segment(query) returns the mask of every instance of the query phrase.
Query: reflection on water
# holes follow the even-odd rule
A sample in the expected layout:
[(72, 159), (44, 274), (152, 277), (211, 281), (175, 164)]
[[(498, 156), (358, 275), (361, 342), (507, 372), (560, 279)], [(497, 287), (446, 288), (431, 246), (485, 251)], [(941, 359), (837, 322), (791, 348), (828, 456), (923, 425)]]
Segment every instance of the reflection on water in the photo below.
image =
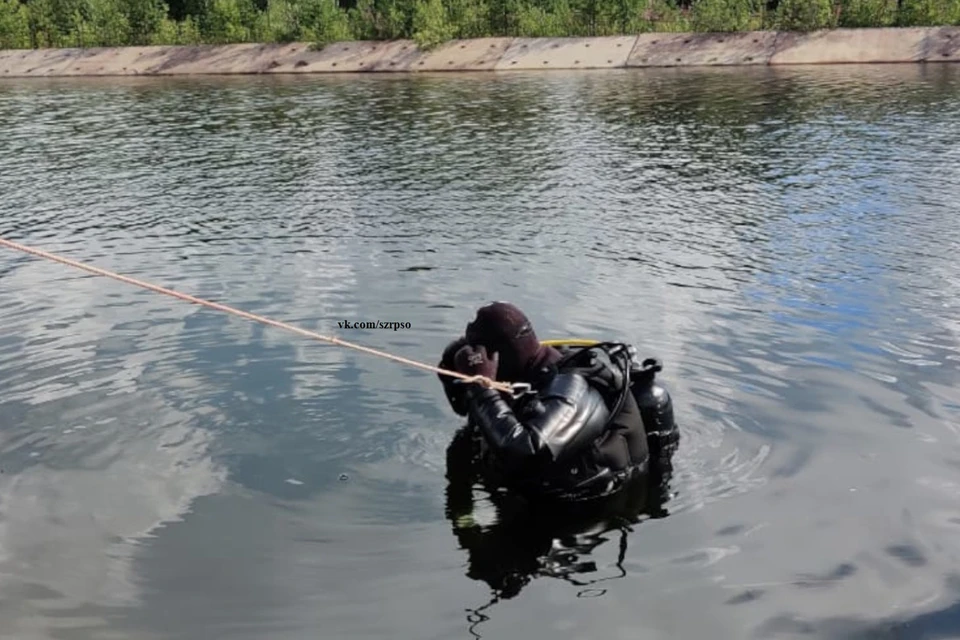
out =
[[(624, 490), (605, 500), (575, 504), (564, 508), (533, 504), (503, 492), (483, 481), (477, 437), (468, 425), (454, 435), (447, 450), (446, 477), (448, 481), (445, 512), (460, 547), (468, 552), (467, 577), (485, 582), (492, 590), (492, 601), (470, 611), (471, 633), (478, 638), (478, 623), (488, 619), (488, 609), (502, 600), (514, 599), (535, 577), (550, 577), (565, 580), (580, 589), (576, 597), (598, 597), (606, 592), (599, 583), (627, 576), (623, 567), (630, 535), (641, 520), (667, 517), (674, 447), (653, 458), (650, 473), (634, 479)], [(613, 575), (601, 576), (596, 561), (590, 559), (596, 549), (616, 537), (618, 549)], [(473, 488), (479, 484), (484, 491), (476, 497)]]
[[(960, 225), (960, 69), (953, 65), (732, 69), (292, 78), (42, 79), (0, 82), (0, 235), (416, 360), (432, 362), (483, 301), (506, 298), (526, 309), (543, 337), (599, 337), (634, 342), (642, 354), (661, 357), (684, 437), (667, 483), (630, 494), (636, 502), (597, 517), (532, 514), (446, 475), (455, 430), (435, 376), (10, 253), (0, 257), (0, 636), (20, 638), (424, 638), (603, 638), (946, 637), (956, 630), (960, 369)], [(340, 320), (410, 321), (409, 330), (340, 332)]]

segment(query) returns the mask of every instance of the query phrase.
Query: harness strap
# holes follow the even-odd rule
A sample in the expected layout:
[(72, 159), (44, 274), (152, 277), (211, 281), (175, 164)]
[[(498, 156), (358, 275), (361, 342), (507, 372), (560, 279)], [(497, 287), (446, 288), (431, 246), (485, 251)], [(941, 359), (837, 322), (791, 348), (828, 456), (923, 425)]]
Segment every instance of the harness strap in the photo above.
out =
[[(602, 342), (587, 346), (563, 355), (561, 359), (556, 365), (558, 370), (580, 373), (595, 388), (603, 395), (610, 410), (610, 415), (604, 431), (619, 413), (627, 399), (628, 394), (632, 393), (630, 377), (632, 350), (628, 344), (615, 342)], [(576, 360), (594, 351), (599, 351), (605, 354), (610, 361), (609, 365), (604, 362), (595, 360), (586, 366), (575, 366)], [(621, 361), (621, 388), (617, 389), (613, 386), (617, 375), (611, 372), (611, 367), (617, 367), (617, 360)], [(616, 392), (615, 400), (610, 397)]]

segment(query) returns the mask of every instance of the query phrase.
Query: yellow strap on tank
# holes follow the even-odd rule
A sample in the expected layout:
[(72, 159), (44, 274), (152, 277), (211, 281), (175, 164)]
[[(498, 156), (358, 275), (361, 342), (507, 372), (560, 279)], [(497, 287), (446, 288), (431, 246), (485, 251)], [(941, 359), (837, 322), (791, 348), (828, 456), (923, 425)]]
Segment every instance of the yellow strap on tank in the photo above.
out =
[(566, 346), (592, 346), (600, 343), (598, 340), (584, 339), (569, 338), (565, 339), (554, 339), (541, 341), (542, 345), (555, 347)]

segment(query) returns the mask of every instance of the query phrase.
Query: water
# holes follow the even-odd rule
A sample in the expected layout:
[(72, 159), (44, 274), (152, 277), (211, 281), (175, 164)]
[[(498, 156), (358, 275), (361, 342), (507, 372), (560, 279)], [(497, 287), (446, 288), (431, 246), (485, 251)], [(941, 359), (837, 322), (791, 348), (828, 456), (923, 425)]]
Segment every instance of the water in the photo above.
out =
[[(960, 390), (960, 223), (960, 67), (914, 66), (294, 78), (38, 80), (0, 83), (0, 236), (431, 364), (484, 301), (509, 298), (529, 311), (541, 336), (626, 338), (664, 361), (683, 435), (664, 516), (603, 534), (574, 553), (574, 573), (563, 576), (533, 555), (514, 557), (522, 589), (498, 602), (477, 571), (510, 554), (511, 537), (479, 536), (487, 551), (463, 550), (447, 513), (446, 449), (459, 425), (432, 375), (4, 250), (0, 269), (0, 637), (23, 639), (551, 638), (943, 638), (960, 636)], [(343, 319), (411, 322), (410, 330), (339, 331)], [(478, 491), (475, 520), (506, 524)]]

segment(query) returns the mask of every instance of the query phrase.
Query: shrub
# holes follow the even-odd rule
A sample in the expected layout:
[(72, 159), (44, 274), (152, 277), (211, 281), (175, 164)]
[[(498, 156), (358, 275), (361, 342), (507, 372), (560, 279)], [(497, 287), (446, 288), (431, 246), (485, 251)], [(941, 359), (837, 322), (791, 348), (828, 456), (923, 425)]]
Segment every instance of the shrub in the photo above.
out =
[(208, 7), (200, 27), (206, 41), (216, 44), (237, 43), (249, 42), (252, 38), (252, 34), (256, 21), (256, 10), (250, 0), (212, 0)]
[(759, 13), (759, 7), (750, 0), (697, 0), (692, 7), (692, 25), (695, 31), (716, 32), (745, 31), (750, 29), (754, 26), (755, 18)]
[(583, 31), (578, 30), (573, 9), (567, 0), (552, 0), (548, 2), (534, 3), (521, 5), (517, 15), (517, 35), (521, 37), (558, 37), (584, 35)]
[(960, 0), (902, 0), (897, 23), (901, 26), (934, 26), (948, 24), (960, 24)]
[(490, 5), (484, 0), (448, 0), (446, 4), (448, 16), (451, 24), (456, 31), (454, 37), (461, 38), (475, 38), (490, 35), (489, 20)]
[(869, 27), (884, 27), (893, 25), (897, 19), (897, 0), (842, 0), (840, 4), (839, 21), (839, 26), (848, 28)]
[(304, 2), (299, 3), (298, 19), (301, 37), (311, 41), (320, 46), (333, 42), (351, 40), (357, 37), (362, 39), (375, 37), (361, 28), (363, 20), (360, 13), (355, 11), (352, 15), (337, 6), (336, 0), (315, 0)]
[[(88, 0), (89, 13), (86, 30), (91, 38), (86, 44), (94, 46), (118, 46), (132, 43), (131, 21), (121, 4), (115, 0)], [(158, 24), (152, 28), (154, 32), (160, 25)]]
[(453, 38), (456, 33), (456, 29), (448, 19), (447, 10), (441, 0), (417, 0), (412, 21), (412, 38), (421, 49), (430, 49)]
[(689, 12), (682, 10), (669, 0), (646, 0), (640, 13), (635, 15), (625, 29), (629, 32), (649, 32), (653, 31), (674, 32), (684, 32), (692, 29)]
[(836, 25), (836, 15), (831, 0), (781, 0), (777, 10), (776, 22), (779, 29), (787, 31), (809, 31), (832, 28)]
[(22, 49), (31, 47), (29, 15), (27, 7), (18, 0), (0, 0), (0, 49)]
[(258, 41), (287, 43), (297, 40), (301, 34), (298, 10), (298, 6), (287, 0), (268, 0), (267, 9), (259, 14), (256, 30)]
[(687, 31), (716, 32), (770, 28), (798, 31), (842, 27), (926, 26), (960, 24), (960, 0), (780, 0), (776, 4), (765, 0), (349, 0), (350, 9), (341, 8), (340, 0), (0, 0), (0, 48), (261, 42), (311, 40), (319, 44), (356, 39), (380, 40), (412, 37), (422, 48), (430, 48), (450, 39), (492, 36), (538, 36), (559, 37)]

